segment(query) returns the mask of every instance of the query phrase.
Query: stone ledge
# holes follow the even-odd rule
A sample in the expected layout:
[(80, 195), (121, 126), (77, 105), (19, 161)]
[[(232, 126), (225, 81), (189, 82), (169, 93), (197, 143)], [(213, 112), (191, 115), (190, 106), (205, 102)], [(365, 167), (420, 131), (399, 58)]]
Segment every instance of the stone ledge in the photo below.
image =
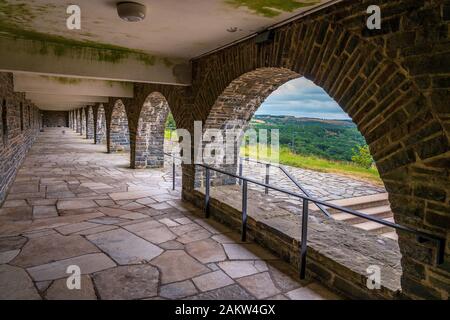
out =
[[(400, 280), (402, 272), (400, 263), (401, 255), (397, 242), (371, 234), (365, 232), (350, 225), (323, 217), (320, 213), (310, 211), (310, 216), (308, 228), (308, 245), (307, 276), (316, 279), (332, 289), (350, 298), (363, 299), (395, 299), (402, 298)], [(270, 196), (266, 196), (260, 192), (249, 190), (247, 236), (268, 249), (289, 263), (298, 271), (299, 265), (299, 250), (301, 223), (301, 217), (276, 206), (278, 200)], [(241, 225), (241, 193), (238, 186), (211, 187), (210, 216), (235, 229), (239, 229)], [(366, 268), (371, 265), (378, 265), (381, 269), (381, 290), (369, 290), (366, 285), (367, 277)], [(184, 195), (199, 207), (203, 207), (204, 193), (199, 189), (190, 194)]]

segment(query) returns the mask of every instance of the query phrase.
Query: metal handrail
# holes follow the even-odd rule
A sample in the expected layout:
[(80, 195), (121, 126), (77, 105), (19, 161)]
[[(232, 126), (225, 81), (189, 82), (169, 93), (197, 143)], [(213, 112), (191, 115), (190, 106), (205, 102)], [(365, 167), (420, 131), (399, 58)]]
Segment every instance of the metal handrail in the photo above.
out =
[(308, 206), (309, 200), (317, 205), (322, 205), (331, 208), (371, 221), (399, 230), (414, 234), (420, 242), (431, 241), (436, 242), (437, 246), (437, 259), (436, 264), (442, 264), (444, 259), (445, 249), (445, 239), (422, 231), (416, 230), (388, 221), (376, 218), (366, 214), (330, 203), (293, 192), (274, 186), (267, 184), (239, 175), (233, 174), (217, 168), (202, 164), (194, 164), (201, 167), (206, 170), (205, 179), (206, 177), (205, 188), (205, 204), (204, 208), (206, 217), (209, 217), (210, 187), (210, 170), (238, 179), (242, 181), (242, 226), (241, 237), (244, 242), (246, 239), (247, 205), (247, 187), (249, 182), (269, 189), (287, 194), (299, 198), (303, 200), (301, 239), (300, 258), (300, 278), (305, 279), (306, 269), (307, 241), (307, 226), (309, 213)]
[[(271, 166), (275, 167), (281, 170), (307, 197), (311, 197), (308, 191), (300, 185), (300, 184), (290, 173), (284, 166), (280, 165), (276, 165), (269, 162), (263, 162), (256, 160), (251, 159), (247, 157), (245, 158), (244, 158), (240, 157), (241, 161), (240, 165), (242, 164), (242, 160), (255, 163), (266, 165), (266, 176), (265, 183), (269, 185), (269, 177), (268, 170), (267, 168)], [(332, 218), (331, 214), (321, 205), (320, 204), (316, 206), (329, 218)], [(242, 167), (240, 166), (239, 170), (240, 175), (242, 175)], [(265, 193), (268, 194), (268, 188), (265, 188)]]

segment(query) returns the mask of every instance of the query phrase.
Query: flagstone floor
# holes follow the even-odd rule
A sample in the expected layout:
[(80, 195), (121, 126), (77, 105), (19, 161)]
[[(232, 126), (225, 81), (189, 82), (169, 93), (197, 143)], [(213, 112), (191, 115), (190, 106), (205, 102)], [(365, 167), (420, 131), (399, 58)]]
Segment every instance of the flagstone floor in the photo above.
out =
[[(255, 243), (240, 243), (238, 234), (213, 221), (200, 218), (195, 208), (180, 199), (180, 190), (171, 191), (171, 175), (163, 169), (132, 170), (128, 168), (128, 154), (106, 154), (104, 145), (97, 145), (66, 128), (47, 128), (40, 135), (24, 162), (8, 195), (0, 210), (0, 299), (300, 299), (340, 299), (336, 295), (315, 282), (299, 281), (294, 270)], [(69, 290), (67, 284), (74, 284), (71, 276), (74, 269), (81, 272), (81, 288)]]

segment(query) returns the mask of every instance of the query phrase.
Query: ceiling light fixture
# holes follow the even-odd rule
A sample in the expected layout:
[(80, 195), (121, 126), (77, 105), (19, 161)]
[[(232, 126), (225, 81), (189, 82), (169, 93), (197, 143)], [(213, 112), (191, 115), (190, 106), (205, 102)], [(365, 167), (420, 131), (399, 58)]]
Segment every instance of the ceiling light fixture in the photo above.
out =
[(133, 2), (121, 2), (117, 3), (117, 10), (119, 17), (128, 22), (138, 22), (144, 20), (146, 13), (146, 9), (145, 5), (139, 3)]

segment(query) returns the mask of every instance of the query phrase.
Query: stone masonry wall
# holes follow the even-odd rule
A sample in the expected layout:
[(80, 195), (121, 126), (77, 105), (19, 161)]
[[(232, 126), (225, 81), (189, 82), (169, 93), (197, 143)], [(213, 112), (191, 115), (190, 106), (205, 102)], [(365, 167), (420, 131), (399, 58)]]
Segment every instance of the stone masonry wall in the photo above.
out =
[(94, 139), (94, 124), (93, 111), (92, 106), (88, 106), (86, 109), (86, 139)]
[[(39, 133), (42, 119), (39, 109), (26, 99), (24, 93), (15, 93), (13, 90), (13, 79), (11, 73), (0, 73), (0, 99), (1, 104), (0, 139), (0, 204), (5, 200), (8, 190), (14, 179), (17, 171), (32, 144)], [(19, 110), (22, 103), (22, 114)]]
[(68, 112), (66, 111), (48, 111), (46, 110), (42, 112), (43, 120), (43, 126), (46, 127), (67, 127), (69, 126), (68, 119)]

